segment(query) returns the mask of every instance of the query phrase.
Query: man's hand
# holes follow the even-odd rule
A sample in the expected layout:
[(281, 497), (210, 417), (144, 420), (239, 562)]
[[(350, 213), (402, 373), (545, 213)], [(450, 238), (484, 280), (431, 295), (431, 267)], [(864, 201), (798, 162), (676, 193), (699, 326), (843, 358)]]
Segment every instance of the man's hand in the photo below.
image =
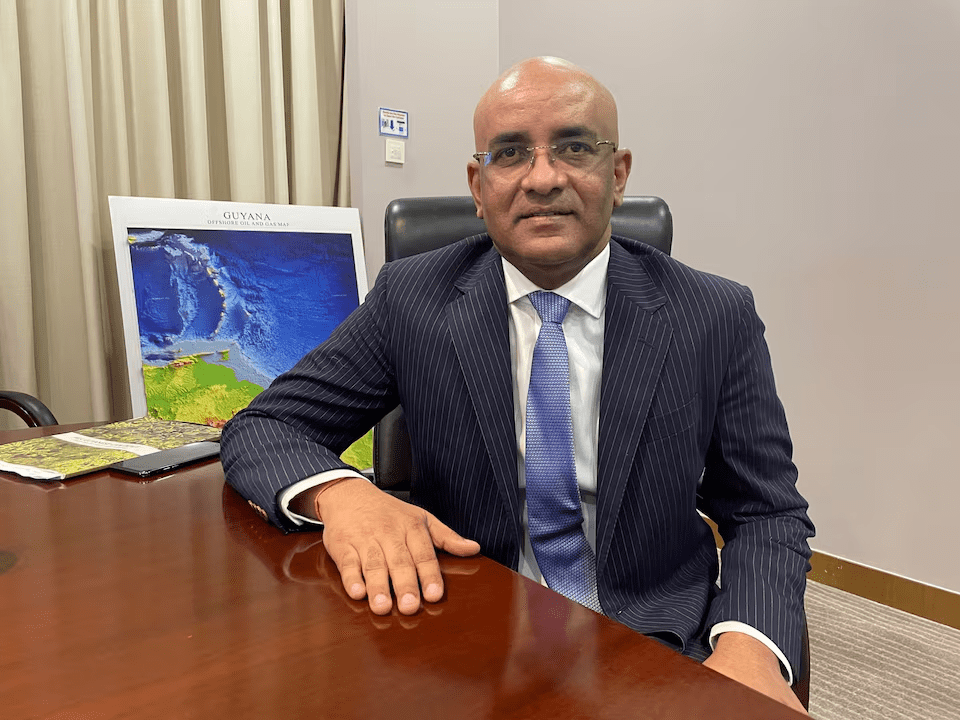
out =
[(386, 616), (392, 609), (391, 582), (400, 613), (410, 615), (419, 611), (421, 596), (428, 602), (438, 602), (443, 596), (443, 581), (434, 547), (462, 557), (478, 554), (480, 547), (475, 541), (463, 538), (426, 511), (383, 492), (364, 479), (352, 478), (340, 482), (315, 496), (315, 512), (324, 524), (323, 541), (329, 555), (338, 567), (343, 585), (348, 595), (357, 600), (367, 597), (372, 612)]
[(774, 654), (762, 643), (746, 634), (735, 632), (726, 632), (718, 637), (714, 652), (703, 662), (704, 666), (709, 667), (802, 713), (807, 715), (799, 700), (787, 684), (781, 673), (779, 662)]

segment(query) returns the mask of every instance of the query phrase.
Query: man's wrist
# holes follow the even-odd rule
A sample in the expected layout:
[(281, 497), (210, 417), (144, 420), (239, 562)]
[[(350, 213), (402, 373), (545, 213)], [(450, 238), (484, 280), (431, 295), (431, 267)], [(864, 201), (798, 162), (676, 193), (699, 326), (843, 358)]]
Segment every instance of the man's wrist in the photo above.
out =
[(315, 486), (294, 496), (290, 501), (288, 507), (289, 511), (299, 516), (320, 522), (316, 508), (316, 498), (319, 494), (326, 483), (322, 485)]
[(297, 525), (310, 524), (322, 524), (316, 509), (316, 497), (326, 487), (345, 479), (357, 478), (369, 482), (365, 477), (348, 469), (339, 469), (321, 473), (304, 479), (282, 490), (277, 499), (280, 511), (285, 516)]
[(781, 672), (788, 685), (792, 685), (794, 676), (792, 667), (778, 646), (769, 638), (754, 627), (738, 621), (723, 621), (713, 626), (709, 638), (711, 650), (715, 649), (719, 638), (726, 633), (740, 633), (748, 636), (760, 642), (769, 649), (779, 662)]
[(362, 481), (366, 484), (370, 483), (364, 478), (352, 475), (348, 475), (331, 480), (316, 488), (316, 491), (311, 493), (314, 511), (318, 520), (323, 523), (323, 513), (321, 510), (322, 502), (320, 499), (322, 495), (332, 488), (340, 484), (350, 481)]

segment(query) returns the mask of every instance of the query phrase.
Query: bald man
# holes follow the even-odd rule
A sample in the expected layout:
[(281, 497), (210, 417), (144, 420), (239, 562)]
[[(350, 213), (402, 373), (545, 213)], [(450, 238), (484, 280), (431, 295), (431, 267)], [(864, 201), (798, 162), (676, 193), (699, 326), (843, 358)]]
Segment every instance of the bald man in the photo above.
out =
[[(619, 145), (616, 103), (609, 91), (586, 72), (559, 58), (533, 58), (511, 68), (482, 96), (473, 118), (477, 153), (467, 167), (468, 186), (489, 232), (384, 267), (366, 301), (336, 331), (224, 427), (222, 455), (228, 481), (268, 520), (287, 530), (319, 528), (350, 597), (367, 598), (372, 612), (412, 614), (444, 594), (435, 548), (464, 557), (480, 552), (541, 582), (539, 541), (531, 540), (527, 498), (536, 496), (538, 475), (530, 469), (527, 419), (534, 350), (543, 324), (532, 299), (543, 290), (568, 308), (559, 323), (568, 353), (575, 495), (580, 504), (575, 531), (586, 543), (585, 604), (799, 710), (789, 685), (800, 658), (803, 598), (812, 530), (797, 483), (784, 413), (775, 391), (770, 359), (749, 289), (692, 269), (642, 243), (611, 236), (610, 213), (621, 203), (633, 156)], [(419, 474), (410, 505), (380, 491), (339, 460), (340, 453), (397, 404), (403, 405)], [(696, 510), (699, 505), (717, 523), (725, 540), (720, 585), (713, 534)]]

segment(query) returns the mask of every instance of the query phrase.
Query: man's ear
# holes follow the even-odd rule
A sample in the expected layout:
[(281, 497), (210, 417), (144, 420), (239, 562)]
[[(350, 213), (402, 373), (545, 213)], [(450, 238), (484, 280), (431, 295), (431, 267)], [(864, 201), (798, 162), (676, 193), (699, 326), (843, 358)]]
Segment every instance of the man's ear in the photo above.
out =
[(480, 174), (481, 170), (479, 165), (475, 160), (467, 164), (468, 184), (476, 206), (476, 214), (478, 218), (483, 218), (481, 189), (480, 184)]
[(614, 175), (614, 207), (618, 207), (623, 204), (623, 199), (626, 183), (632, 167), (632, 152), (628, 149), (617, 150), (615, 158)]

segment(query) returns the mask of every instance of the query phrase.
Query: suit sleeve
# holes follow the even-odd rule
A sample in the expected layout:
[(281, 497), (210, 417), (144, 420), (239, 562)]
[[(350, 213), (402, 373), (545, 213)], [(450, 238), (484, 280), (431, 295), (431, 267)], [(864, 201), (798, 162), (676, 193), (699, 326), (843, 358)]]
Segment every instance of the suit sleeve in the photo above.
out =
[(280, 376), (224, 427), (221, 442), (221, 455), (227, 482), (255, 507), (262, 510), (269, 521), (285, 530), (303, 529), (290, 521), (279, 509), (277, 498), (280, 491), (300, 480), (325, 471), (348, 467), (338, 456), (354, 441), (370, 429), (397, 401), (393, 372), (385, 350), (388, 344), (389, 325), (384, 321), (389, 269), (385, 266), (364, 303), (341, 323), (328, 340), (309, 352), (289, 371)]
[(751, 294), (744, 288), (739, 327), (719, 394), (716, 418), (707, 454), (701, 492), (703, 511), (716, 522), (725, 545), (721, 553), (721, 589), (708, 611), (707, 627), (730, 620), (746, 623), (773, 640), (795, 669), (800, 666), (804, 590), (810, 552), (806, 539), (813, 535), (813, 527), (807, 515), (807, 503), (796, 490), (797, 470), (792, 461), (792, 446), (782, 405), (777, 396), (770, 357), (764, 337), (764, 327), (755, 310)]

